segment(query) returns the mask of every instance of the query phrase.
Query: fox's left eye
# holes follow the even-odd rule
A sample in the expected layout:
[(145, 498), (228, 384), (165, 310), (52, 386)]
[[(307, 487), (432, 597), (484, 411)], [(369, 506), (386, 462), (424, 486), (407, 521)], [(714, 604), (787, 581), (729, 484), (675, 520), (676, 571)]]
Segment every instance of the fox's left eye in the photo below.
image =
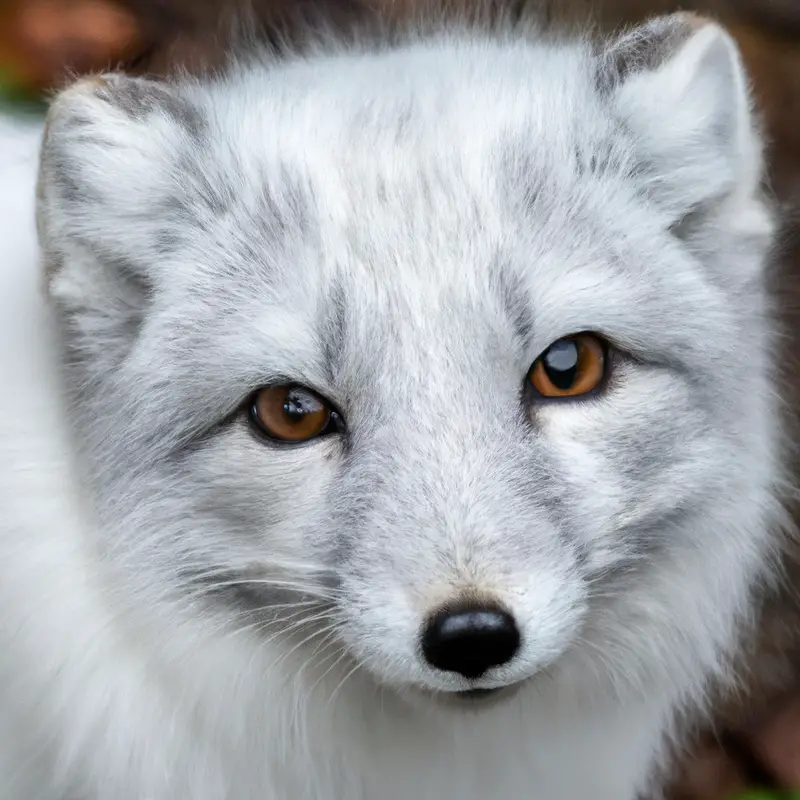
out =
[(252, 401), (250, 416), (252, 422), (262, 434), (275, 441), (287, 443), (302, 443), (339, 430), (341, 420), (328, 402), (311, 390), (298, 385), (283, 385), (263, 388), (257, 392)]
[(529, 373), (529, 381), (539, 396), (547, 398), (576, 397), (590, 393), (600, 385), (606, 375), (608, 362), (606, 341), (591, 333), (582, 333), (560, 339), (549, 346), (535, 362)]

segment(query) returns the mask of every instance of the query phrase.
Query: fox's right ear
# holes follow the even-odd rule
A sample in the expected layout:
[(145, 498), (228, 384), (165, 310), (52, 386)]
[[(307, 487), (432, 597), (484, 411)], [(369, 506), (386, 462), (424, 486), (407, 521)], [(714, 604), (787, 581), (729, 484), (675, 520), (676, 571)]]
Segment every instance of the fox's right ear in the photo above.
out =
[(65, 256), (79, 249), (109, 264), (124, 262), (130, 267), (152, 263), (163, 243), (159, 234), (177, 207), (172, 201), (180, 192), (177, 166), (182, 148), (187, 147), (187, 138), (202, 135), (202, 120), (198, 112), (174, 87), (158, 82), (112, 74), (80, 80), (54, 98), (47, 118), (41, 153), (38, 192), (37, 219), (40, 241), (51, 270), (56, 269)]
[(71, 349), (70, 366), (81, 370), (85, 361), (94, 370), (114, 370), (131, 350), (160, 286), (169, 278), (170, 268), (182, 263), (177, 255), (192, 235), (192, 179), (180, 165), (191, 162), (186, 153), (203, 146), (205, 132), (200, 112), (180, 94), (178, 86), (112, 74), (78, 81), (54, 99), (46, 123), (41, 151), (37, 203), (37, 221), (47, 294), (61, 325), (62, 342)]

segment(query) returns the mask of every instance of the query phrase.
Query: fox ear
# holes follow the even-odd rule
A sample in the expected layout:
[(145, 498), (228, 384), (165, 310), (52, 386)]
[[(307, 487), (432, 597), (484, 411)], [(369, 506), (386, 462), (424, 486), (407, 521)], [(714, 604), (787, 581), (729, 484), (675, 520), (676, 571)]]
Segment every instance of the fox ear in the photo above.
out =
[(86, 250), (102, 261), (134, 263), (150, 261), (161, 244), (158, 232), (177, 208), (171, 201), (177, 190), (176, 164), (181, 147), (188, 138), (201, 136), (202, 123), (198, 112), (170, 85), (112, 74), (80, 80), (54, 98), (47, 118), (40, 160), (37, 217), (41, 244), (51, 264), (58, 263), (67, 251), (76, 248)]
[(77, 367), (87, 358), (95, 368), (114, 369), (133, 345), (156, 291), (169, 276), (168, 264), (176, 265), (176, 254), (193, 231), (189, 203), (191, 179), (181, 167), (189, 150), (204, 146), (205, 133), (200, 112), (181, 95), (179, 87), (116, 75), (108, 75), (79, 81), (54, 98), (47, 120), (41, 149), (37, 205), (37, 220), (47, 293), (63, 323), (63, 341), (73, 349), (70, 363)]
[(656, 19), (612, 41), (603, 54), (603, 64), (611, 89), (616, 115), (635, 138), (641, 159), (650, 166), (644, 177), (653, 198), (678, 218), (707, 204), (731, 195), (752, 196), (761, 181), (763, 165), (762, 147), (748, 88), (748, 81), (738, 48), (731, 36), (715, 22), (690, 14), (675, 14)]

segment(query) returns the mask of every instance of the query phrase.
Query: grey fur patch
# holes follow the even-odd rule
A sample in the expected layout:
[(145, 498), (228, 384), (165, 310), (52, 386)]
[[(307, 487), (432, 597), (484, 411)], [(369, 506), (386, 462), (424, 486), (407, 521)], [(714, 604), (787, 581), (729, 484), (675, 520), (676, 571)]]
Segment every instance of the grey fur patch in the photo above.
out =
[(514, 332), (524, 346), (528, 347), (532, 338), (534, 323), (532, 316), (530, 298), (523, 281), (517, 273), (511, 269), (498, 257), (491, 271), (502, 305), (512, 325)]
[(198, 145), (202, 144), (208, 132), (208, 123), (201, 110), (171, 85), (150, 80), (125, 78), (115, 79), (106, 81), (96, 89), (98, 97), (120, 109), (133, 121), (142, 122), (152, 113), (160, 113), (165, 115), (182, 130), (189, 134)]
[(348, 327), (348, 305), (344, 286), (337, 281), (331, 288), (326, 306), (322, 311), (319, 325), (321, 344), (325, 354), (325, 361), (329, 382), (333, 385), (337, 385), (340, 381), (340, 376), (347, 358), (347, 346), (350, 339)]
[(612, 90), (631, 75), (645, 71), (654, 71), (679, 50), (697, 30), (707, 23), (702, 17), (691, 13), (680, 12), (672, 15), (656, 18), (624, 34), (612, 42), (610, 46), (606, 43), (601, 45), (602, 54), (597, 75), (597, 89), (604, 94)]

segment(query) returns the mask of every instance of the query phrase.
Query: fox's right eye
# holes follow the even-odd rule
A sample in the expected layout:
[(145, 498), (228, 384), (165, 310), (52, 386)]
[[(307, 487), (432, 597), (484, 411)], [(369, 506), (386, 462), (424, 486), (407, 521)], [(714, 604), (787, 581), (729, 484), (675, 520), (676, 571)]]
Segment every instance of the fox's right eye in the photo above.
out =
[(250, 409), (250, 419), (259, 432), (274, 441), (288, 443), (302, 443), (339, 430), (341, 426), (341, 418), (330, 404), (310, 389), (295, 385), (284, 385), (260, 389), (253, 397)]
[(535, 362), (529, 374), (529, 380), (540, 397), (556, 399), (586, 395), (598, 388), (606, 375), (608, 363), (606, 342), (596, 335), (588, 332), (560, 339), (549, 346)]

